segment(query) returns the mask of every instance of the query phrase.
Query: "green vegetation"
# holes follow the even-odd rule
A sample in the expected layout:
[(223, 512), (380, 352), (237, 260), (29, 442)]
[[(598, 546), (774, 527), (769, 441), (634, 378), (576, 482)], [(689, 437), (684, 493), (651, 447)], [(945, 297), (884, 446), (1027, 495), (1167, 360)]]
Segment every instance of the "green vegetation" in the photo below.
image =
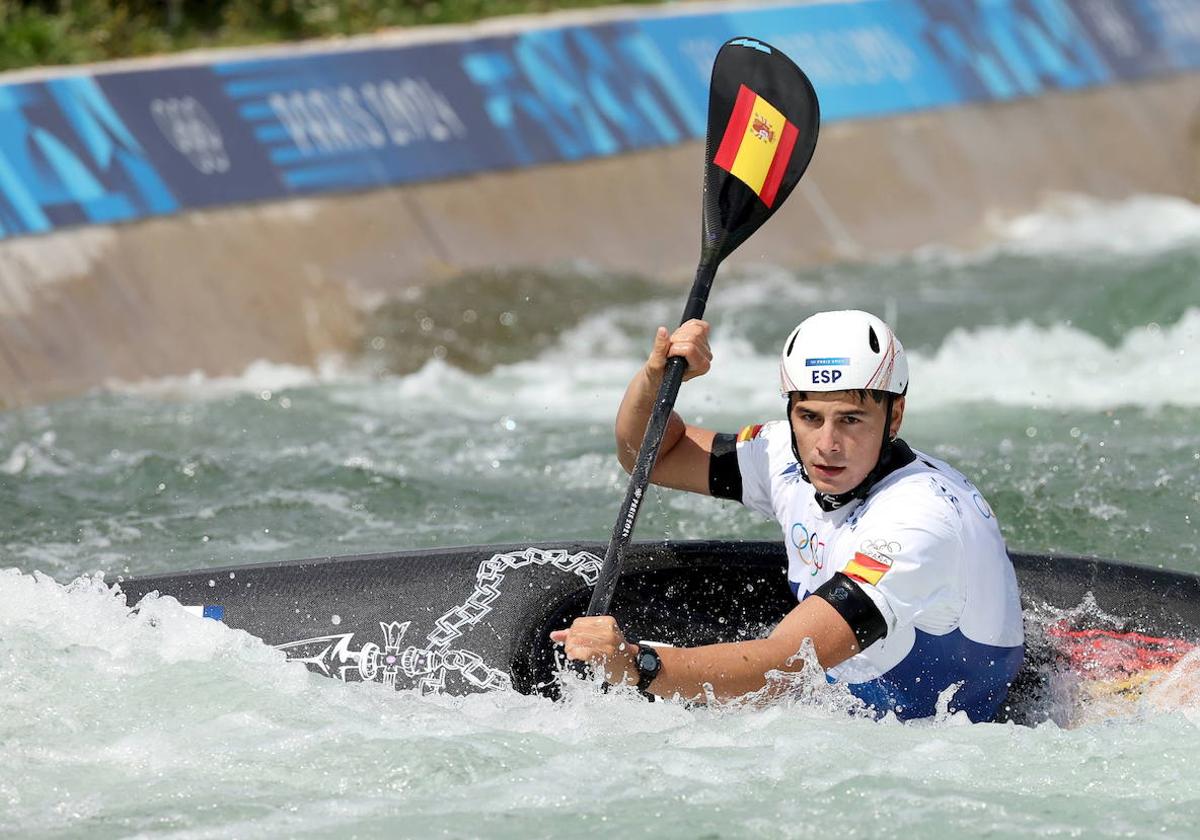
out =
[[(605, 5), (606, 0), (0, 0), (0, 70), (36, 65), (68, 64), (159, 53), (199, 47), (232, 46), (366, 33), (390, 27), (463, 22), (497, 15), (543, 12), (558, 8)], [(631, 0), (646, 3), (656, 0)]]

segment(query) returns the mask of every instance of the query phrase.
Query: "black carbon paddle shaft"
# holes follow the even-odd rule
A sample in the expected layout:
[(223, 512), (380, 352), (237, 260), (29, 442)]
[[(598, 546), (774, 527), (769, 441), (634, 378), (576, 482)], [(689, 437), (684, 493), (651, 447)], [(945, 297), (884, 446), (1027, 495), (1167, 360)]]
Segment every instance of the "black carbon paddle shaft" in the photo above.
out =
[[(663, 436), (677, 397), (687, 365), (684, 358), (676, 356), (668, 359), (663, 381), (660, 385), (622, 505), (609, 542), (597, 583), (589, 603), (587, 616), (607, 615), (619, 578), (622, 559), (631, 539), (652, 469), (657, 460)], [(716, 261), (705, 261), (699, 267), (680, 323), (703, 316), (718, 264)]]

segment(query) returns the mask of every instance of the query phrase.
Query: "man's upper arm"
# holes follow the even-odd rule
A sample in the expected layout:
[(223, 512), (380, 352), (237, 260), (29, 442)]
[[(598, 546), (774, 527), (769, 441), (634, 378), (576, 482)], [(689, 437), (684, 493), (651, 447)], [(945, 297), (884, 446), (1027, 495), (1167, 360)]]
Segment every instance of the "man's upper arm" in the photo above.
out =
[(807, 598), (790, 611), (770, 634), (769, 639), (776, 647), (780, 670), (795, 670), (804, 665), (800, 659), (792, 660), (801, 649), (806, 638), (811, 640), (819, 662), (823, 669), (832, 668), (859, 652), (860, 646), (855, 633), (848, 621), (830, 602), (820, 597), (812, 596)]
[[(681, 437), (671, 449), (660, 454), (651, 475), (651, 482), (662, 486), (710, 495), (709, 474), (712, 448), (716, 432), (687, 424)], [(683, 422), (674, 415), (672, 422)]]
[[(768, 430), (779, 424), (768, 423), (745, 426), (737, 435), (720, 433), (686, 424), (675, 445), (668, 451), (661, 453), (652, 475), (652, 481), (660, 485), (737, 501), (768, 516), (774, 515), (769, 478), (773, 461), (767, 450), (772, 446)], [(683, 424), (676, 414), (670, 422)], [(776, 435), (776, 445), (780, 440), (791, 441)], [(782, 433), (789, 433), (785, 426)]]

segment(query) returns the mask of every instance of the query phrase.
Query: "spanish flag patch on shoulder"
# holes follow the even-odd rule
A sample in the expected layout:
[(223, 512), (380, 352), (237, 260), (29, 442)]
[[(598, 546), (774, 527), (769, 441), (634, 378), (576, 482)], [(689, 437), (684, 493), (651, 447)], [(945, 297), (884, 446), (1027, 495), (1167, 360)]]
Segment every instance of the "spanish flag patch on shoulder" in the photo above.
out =
[(872, 557), (857, 551), (854, 557), (843, 571), (845, 575), (857, 581), (871, 585), (877, 585), (882, 578), (891, 568), (891, 562)]
[(737, 442), (745, 442), (756, 438), (759, 434), (763, 427), (763, 424), (746, 425), (737, 436)]

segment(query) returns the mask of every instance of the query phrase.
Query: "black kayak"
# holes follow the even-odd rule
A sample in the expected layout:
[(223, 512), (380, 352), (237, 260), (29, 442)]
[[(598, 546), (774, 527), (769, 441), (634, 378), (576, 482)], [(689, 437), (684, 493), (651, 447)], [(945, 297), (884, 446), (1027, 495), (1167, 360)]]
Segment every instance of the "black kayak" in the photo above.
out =
[[(376, 681), (400, 689), (457, 694), (501, 688), (558, 697), (561, 671), (549, 633), (585, 612), (606, 546), (593, 541), (524, 545), (488, 545), (301, 560), (127, 578), (120, 585), (131, 606), (151, 591), (172, 597), (191, 610), (252, 634), (315, 672), (345, 681)], [(1012, 554), (1025, 610), (1027, 657), (1000, 718), (1028, 724), (1050, 719), (1070, 725), (1088, 704), (1133, 701), (1200, 641), (1200, 576), (1089, 558)], [(786, 560), (782, 543), (727, 541), (635, 542), (629, 550), (611, 611), (631, 637), (684, 646), (762, 637), (796, 603), (786, 582)]]

